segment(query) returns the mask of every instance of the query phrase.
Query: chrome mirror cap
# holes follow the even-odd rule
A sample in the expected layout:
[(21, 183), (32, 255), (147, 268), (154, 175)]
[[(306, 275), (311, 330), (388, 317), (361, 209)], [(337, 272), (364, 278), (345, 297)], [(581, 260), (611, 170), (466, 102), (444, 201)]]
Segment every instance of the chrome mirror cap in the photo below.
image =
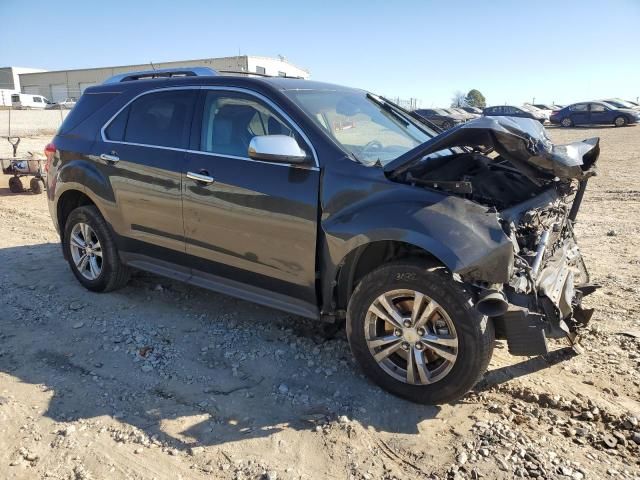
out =
[(301, 149), (296, 140), (292, 137), (285, 135), (265, 135), (263, 136), (254, 136), (250, 142), (248, 149), (248, 154), (250, 158), (257, 160), (286, 163), (293, 163), (298, 164), (307, 162), (307, 155), (305, 151)]

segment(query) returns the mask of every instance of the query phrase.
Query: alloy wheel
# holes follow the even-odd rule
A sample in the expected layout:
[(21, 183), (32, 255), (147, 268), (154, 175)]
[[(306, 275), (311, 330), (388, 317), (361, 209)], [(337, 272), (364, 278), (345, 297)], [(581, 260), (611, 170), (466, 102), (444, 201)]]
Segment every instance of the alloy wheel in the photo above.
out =
[(393, 290), (378, 296), (369, 307), (365, 321), (365, 337), (370, 353), (382, 369), (397, 380), (414, 385), (425, 385), (434, 383), (444, 378), (450, 371), (454, 365), (458, 356), (458, 337), (453, 322), (445, 310), (434, 300), (419, 292), (412, 290)]
[(98, 278), (102, 271), (103, 259), (101, 245), (95, 232), (87, 223), (76, 223), (72, 229), (70, 239), (70, 248), (73, 261), (79, 273), (85, 278), (89, 280), (94, 280)]

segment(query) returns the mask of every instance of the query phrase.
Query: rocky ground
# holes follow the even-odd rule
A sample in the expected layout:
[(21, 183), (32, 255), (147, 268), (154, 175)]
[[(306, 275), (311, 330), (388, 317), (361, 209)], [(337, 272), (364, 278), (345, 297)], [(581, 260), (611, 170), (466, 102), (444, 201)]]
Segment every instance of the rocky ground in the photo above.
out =
[[(319, 324), (148, 274), (138, 273), (126, 289), (104, 295), (88, 293), (76, 282), (63, 259), (43, 195), (10, 195), (6, 176), (0, 179), (0, 478), (101, 479), (105, 478), (338, 479), (470, 478), (640, 479), (640, 131), (640, 127), (550, 130), (553, 141), (562, 142), (594, 136), (602, 137), (600, 175), (591, 180), (576, 230), (594, 281), (604, 286), (585, 301), (598, 309), (583, 341), (584, 353), (577, 355), (562, 342), (553, 343), (554, 351), (543, 358), (511, 357), (499, 341), (488, 373), (474, 391), (458, 403), (433, 407), (417, 406), (390, 396), (368, 382), (353, 363), (344, 334), (326, 341)], [(41, 152), (49, 137), (24, 138), (19, 150)], [(0, 157), (11, 151), (0, 142)]]

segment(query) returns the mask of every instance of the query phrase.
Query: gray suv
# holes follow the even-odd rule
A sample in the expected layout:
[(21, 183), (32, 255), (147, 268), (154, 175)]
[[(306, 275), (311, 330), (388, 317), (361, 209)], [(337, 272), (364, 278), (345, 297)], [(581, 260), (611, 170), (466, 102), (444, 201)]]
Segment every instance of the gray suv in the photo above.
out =
[(581, 298), (593, 291), (572, 230), (578, 209), (599, 153), (598, 139), (589, 139), (569, 147), (552, 145), (538, 121), (502, 117), (481, 117), (438, 134), (420, 117), (379, 96), (361, 90), (296, 79), (230, 75), (186, 69), (125, 74), (86, 90), (46, 149), (49, 209), (62, 243), (62, 251), (78, 281), (92, 292), (107, 292), (124, 286), (132, 269), (145, 270), (312, 319), (345, 325), (353, 356), (370, 379), (392, 393), (416, 402), (437, 404), (458, 399), (471, 389), (487, 368), (496, 338), (505, 339), (514, 355), (546, 354), (548, 337), (568, 337), (572, 343), (592, 312), (581, 307)]

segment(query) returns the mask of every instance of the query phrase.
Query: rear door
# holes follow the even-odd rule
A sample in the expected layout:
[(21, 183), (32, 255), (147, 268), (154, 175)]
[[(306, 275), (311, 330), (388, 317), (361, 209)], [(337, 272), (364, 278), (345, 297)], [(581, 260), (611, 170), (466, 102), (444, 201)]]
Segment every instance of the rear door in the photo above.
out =
[[(192, 256), (194, 277), (220, 284), (222, 278), (228, 279), (247, 296), (260, 303), (286, 301), (289, 306), (297, 305), (299, 314), (309, 316), (317, 315), (316, 290), (316, 244), (318, 213), (319, 171), (312, 147), (300, 129), (270, 100), (249, 90), (203, 89), (196, 113), (192, 137), (192, 149), (187, 155), (183, 170), (183, 204), (186, 252)], [(247, 153), (249, 143), (255, 135), (292, 135), (313, 160), (306, 166), (251, 160)], [(193, 174), (209, 177), (211, 181), (203, 182), (195, 180)], [(269, 301), (259, 297), (269, 295)], [(241, 288), (236, 281), (243, 282)]]
[(588, 104), (584, 103), (580, 104), (576, 104), (571, 106), (569, 110), (570, 110), (570, 116), (572, 120), (575, 125), (586, 124), (590, 123), (589, 112)]
[(102, 130), (102, 141), (97, 141), (94, 151), (101, 174), (109, 179), (112, 191), (99, 193), (115, 197), (102, 204), (112, 205), (108, 216), (117, 234), (126, 239), (124, 250), (148, 256), (154, 256), (179, 263), (184, 254), (184, 232), (182, 220), (181, 186), (183, 165), (197, 93), (195, 89), (170, 89), (147, 93), (134, 100), (118, 113)]

